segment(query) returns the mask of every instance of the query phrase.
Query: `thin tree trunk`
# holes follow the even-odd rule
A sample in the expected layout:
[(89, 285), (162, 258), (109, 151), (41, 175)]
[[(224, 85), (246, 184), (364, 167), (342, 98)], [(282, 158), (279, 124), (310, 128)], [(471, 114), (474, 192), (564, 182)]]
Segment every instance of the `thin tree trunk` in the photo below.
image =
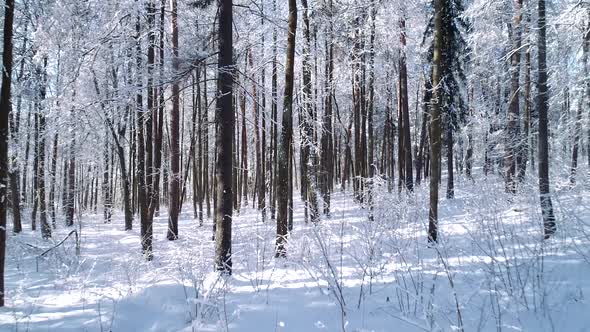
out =
[(516, 180), (515, 178), (516, 168), (520, 154), (520, 117), (519, 112), (520, 96), (520, 53), (522, 30), (521, 32), (522, 9), (522, 0), (513, 0), (514, 8), (512, 40), (512, 49), (510, 69), (511, 77), (510, 81), (511, 85), (507, 128), (506, 149), (504, 158), (505, 186), (505, 192), (516, 193)]
[(549, 168), (548, 121), (547, 117), (548, 109), (548, 78), (546, 58), (546, 17), (545, 0), (538, 0), (538, 90), (537, 103), (539, 120), (538, 157), (540, 198), (542, 215), (544, 224), (544, 228), (545, 240), (550, 237), (556, 232), (556, 225), (550, 193), (549, 172)]
[[(321, 173), (320, 175), (321, 181), (320, 185), (323, 197), (324, 205), (323, 212), (326, 216), (330, 216), (331, 183), (334, 171), (333, 161), (334, 157), (332, 119), (332, 99), (333, 61), (333, 46), (332, 42), (333, 36), (333, 24), (330, 18), (325, 43), (326, 53), (324, 99), (324, 112), (322, 133), (321, 142), (321, 151), (322, 155), (321, 162)], [(332, 0), (329, 0), (329, 11), (328, 15), (332, 17)]]
[(442, 22), (444, 8), (448, 6), (447, 0), (435, 0), (434, 33), (434, 45), (432, 77), (433, 97), (431, 109), (430, 148), (430, 190), (429, 213), (428, 242), (432, 243), (437, 242), (438, 236), (438, 209), (440, 170), (441, 142), (441, 107), (443, 91), (440, 87), (443, 61), (442, 56), (442, 44), (444, 37)]
[(58, 145), (58, 135), (57, 133), (54, 135), (53, 144), (51, 162), (50, 176), (51, 184), (50, 182), (49, 205), (51, 215), (52, 227), (56, 229), (56, 213), (55, 202), (56, 180), (57, 159)]

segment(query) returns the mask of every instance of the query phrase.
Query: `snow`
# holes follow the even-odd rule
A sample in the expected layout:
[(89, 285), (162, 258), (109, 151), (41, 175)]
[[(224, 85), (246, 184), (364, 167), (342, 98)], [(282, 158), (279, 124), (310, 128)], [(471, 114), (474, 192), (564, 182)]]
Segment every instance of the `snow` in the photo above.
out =
[(103, 224), (101, 214), (83, 214), (80, 255), (76, 257), (73, 236), (43, 258), (37, 258), (40, 253), (62, 240), (72, 230), (59, 224), (52, 241), (44, 241), (38, 232), (26, 231), (18, 235), (9, 235), (6, 270), (7, 306), (0, 310), (0, 331), (342, 331), (454, 331), (590, 331), (588, 295), (590, 291), (590, 200), (588, 181), (572, 188), (563, 186), (553, 195), (559, 230), (554, 238), (544, 242), (536, 187), (532, 180), (523, 185), (518, 196), (505, 195), (500, 178), (477, 176), (474, 182), (459, 178), (456, 187), (456, 199), (441, 199), (440, 244), (429, 248), (426, 239), (428, 189), (422, 184), (412, 195), (389, 193), (380, 186), (375, 193), (374, 221), (367, 221), (367, 211), (347, 193), (333, 193), (331, 218), (325, 218), (316, 226), (304, 223), (301, 201), (295, 204), (294, 229), (289, 239), (287, 259), (274, 259), (275, 221), (261, 222), (258, 212), (243, 206), (233, 222), (233, 276), (220, 276), (213, 269), (212, 225), (210, 220), (201, 228), (186, 205), (179, 226), (180, 240), (166, 241), (167, 215), (163, 212), (154, 222), (154, 260), (146, 263), (140, 253), (139, 228), (136, 222), (133, 231), (123, 231), (123, 215), (117, 215), (112, 224)]

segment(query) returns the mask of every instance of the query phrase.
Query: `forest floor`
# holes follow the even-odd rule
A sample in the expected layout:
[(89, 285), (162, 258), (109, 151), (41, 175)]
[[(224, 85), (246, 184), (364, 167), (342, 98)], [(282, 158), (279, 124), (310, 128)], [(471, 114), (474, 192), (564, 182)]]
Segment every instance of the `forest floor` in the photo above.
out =
[(440, 244), (429, 248), (426, 239), (428, 188), (423, 183), (412, 195), (389, 194), (381, 184), (376, 188), (374, 221), (368, 221), (367, 212), (350, 194), (335, 193), (332, 198), (332, 214), (317, 225), (305, 224), (301, 203), (297, 199), (294, 216), (294, 229), (290, 237), (287, 259), (274, 259), (275, 222), (270, 220), (262, 223), (259, 212), (244, 206), (233, 222), (233, 275), (221, 278), (213, 269), (212, 223), (209, 219), (201, 228), (192, 217), (192, 209), (186, 204), (179, 226), (180, 240), (166, 241), (167, 216), (164, 212), (154, 220), (154, 260), (146, 263), (140, 254), (139, 227), (136, 221), (133, 231), (124, 232), (122, 216), (117, 214), (111, 224), (103, 224), (101, 214), (82, 216), (80, 256), (76, 255), (73, 237), (41, 258), (41, 252), (62, 240), (72, 230), (59, 223), (52, 240), (44, 241), (28, 225), (20, 235), (9, 235), (6, 270), (7, 306), (0, 310), (0, 331), (343, 331), (590, 331), (590, 183), (586, 180), (573, 187), (555, 183), (554, 203), (559, 230), (553, 239), (543, 241), (538, 192), (533, 180), (523, 184), (516, 196), (504, 194), (501, 178), (478, 176), (474, 182), (459, 178), (454, 199), (440, 199)]

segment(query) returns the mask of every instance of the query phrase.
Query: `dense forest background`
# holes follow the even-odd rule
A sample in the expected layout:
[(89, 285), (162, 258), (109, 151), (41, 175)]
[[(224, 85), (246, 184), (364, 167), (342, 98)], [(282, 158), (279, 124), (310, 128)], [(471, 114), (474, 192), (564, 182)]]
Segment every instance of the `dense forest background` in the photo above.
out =
[[(590, 214), (587, 207), (590, 164), (590, 88), (588, 55), (590, 48), (590, 2), (575, 0), (387, 0), (216, 0), (107, 0), (7, 0), (3, 12), (3, 71), (0, 101), (0, 265), (2, 275), (0, 307), (15, 297), (9, 286), (18, 281), (11, 268), (35, 257), (37, 274), (47, 264), (79, 265), (89, 243), (100, 246), (113, 241), (106, 228), (137, 235), (130, 248), (141, 254), (142, 270), (171, 258), (169, 241), (179, 240), (177, 255), (205, 255), (202, 271), (217, 270), (224, 279), (251, 261), (264, 276), (270, 264), (284, 264), (285, 274), (302, 256), (320, 257), (321, 274), (308, 266), (304, 268), (315, 281), (322, 279), (342, 314), (335, 329), (347, 330), (347, 311), (359, 307), (380, 275), (404, 281), (407, 300), (399, 292), (396, 319), (426, 330), (476, 328), (456, 286), (453, 255), (485, 255), (484, 264), (491, 264), (489, 290), (492, 320), (499, 331), (510, 324), (502, 321), (502, 311), (520, 312), (507, 304), (516, 298), (524, 299), (527, 313), (539, 304), (546, 311), (543, 256), (574, 255), (580, 264), (587, 264)], [(440, 273), (447, 281), (452, 324), (441, 323), (427, 300), (422, 251), (432, 254), (435, 286)], [(345, 264), (355, 271), (354, 296), (348, 299), (342, 278), (344, 249), (334, 244), (348, 235), (365, 244), (362, 258), (353, 255)], [(421, 266), (420, 282), (410, 269), (385, 273), (387, 262), (405, 260), (409, 251), (416, 266)], [(454, 235), (469, 244), (452, 249)], [(207, 319), (191, 315), (191, 324), (207, 324)], [(423, 321), (414, 320), (418, 306), (423, 306)], [(254, 250), (242, 246), (265, 238)], [(47, 268), (53, 279), (64, 278), (62, 274)], [(194, 253), (196, 243), (192, 236), (199, 236), (199, 254)], [(197, 299), (203, 286), (193, 288)]]

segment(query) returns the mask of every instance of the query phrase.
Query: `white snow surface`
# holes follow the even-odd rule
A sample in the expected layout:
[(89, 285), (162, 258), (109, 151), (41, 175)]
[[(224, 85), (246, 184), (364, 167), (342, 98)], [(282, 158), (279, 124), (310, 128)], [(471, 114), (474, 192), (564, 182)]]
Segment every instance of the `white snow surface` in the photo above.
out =
[(554, 238), (544, 242), (537, 187), (532, 180), (522, 186), (516, 196), (503, 193), (503, 183), (497, 178), (479, 176), (473, 182), (460, 178), (456, 185), (456, 199), (444, 199), (444, 184), (441, 188), (440, 221), (440, 244), (429, 247), (426, 240), (428, 189), (424, 183), (412, 194), (388, 193), (384, 185), (378, 185), (374, 197), (374, 221), (368, 221), (368, 210), (348, 193), (335, 192), (332, 197), (332, 213), (317, 225), (305, 224), (301, 201), (296, 198), (293, 230), (289, 238), (287, 258), (274, 259), (275, 222), (269, 218), (262, 223), (260, 212), (244, 206), (233, 220), (233, 275), (221, 276), (213, 270), (212, 222), (209, 218), (201, 228), (193, 217), (190, 204), (185, 204), (179, 225), (180, 240), (166, 240), (167, 215), (164, 210), (154, 221), (154, 261), (146, 262), (140, 254), (139, 226), (136, 219), (133, 231), (123, 231), (123, 215), (117, 214), (111, 224), (102, 223), (102, 213), (82, 215), (80, 256), (75, 253), (75, 240), (71, 238), (42, 258), (38, 258), (43, 251), (62, 240), (72, 229), (65, 227), (61, 218), (51, 240), (45, 241), (26, 224), (24, 233), (8, 236), (6, 271), (7, 305), (0, 310), (0, 331), (386, 331), (590, 331), (590, 198), (588, 181), (572, 188), (557, 184), (553, 197), (559, 231)]

